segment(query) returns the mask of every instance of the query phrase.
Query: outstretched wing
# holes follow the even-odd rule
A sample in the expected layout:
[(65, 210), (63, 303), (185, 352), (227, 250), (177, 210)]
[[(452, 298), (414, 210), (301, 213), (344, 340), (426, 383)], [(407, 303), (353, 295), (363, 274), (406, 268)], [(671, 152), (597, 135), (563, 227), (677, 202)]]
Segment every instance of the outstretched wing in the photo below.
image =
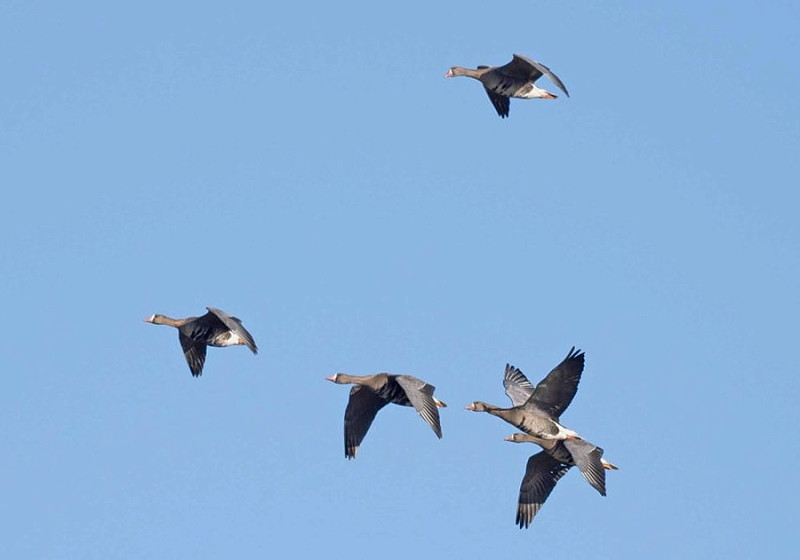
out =
[(437, 436), (441, 439), (442, 433), (438, 409), (433, 398), (435, 387), (415, 377), (408, 375), (396, 375), (395, 380), (400, 387), (405, 391), (406, 395), (413, 406), (422, 417), (431, 427)]
[(573, 460), (589, 484), (597, 490), (602, 496), (606, 496), (605, 481), (605, 470), (602, 464), (601, 459), (604, 450), (585, 440), (579, 439), (574, 440), (564, 440), (564, 445), (572, 456)]
[(513, 81), (533, 82), (540, 78), (543, 73), (535, 66), (531, 60), (526, 57), (515, 54), (510, 62), (504, 65), (496, 67), (492, 70), (497, 74), (515, 80)]
[(510, 102), (510, 98), (496, 93), (487, 87), (483, 86), (491, 102), (499, 116), (505, 118), (509, 116)]
[(256, 355), (258, 350), (255, 342), (252, 336), (242, 324), (241, 320), (219, 309), (211, 307), (207, 307), (208, 311), (221, 321), (224, 326), (243, 340), (251, 351)]
[(511, 399), (513, 406), (520, 406), (526, 402), (534, 392), (534, 387), (519, 369), (507, 363), (506, 365), (503, 383), (507, 396)]
[(206, 344), (202, 342), (196, 341), (189, 337), (179, 330), (179, 340), (192, 375), (196, 377), (201, 375), (206, 356)]
[(559, 418), (574, 398), (584, 367), (584, 353), (573, 347), (563, 361), (557, 366), (537, 385), (527, 403), (548, 414), (553, 418)]
[(558, 480), (571, 468), (553, 458), (544, 450), (528, 458), (525, 474), (520, 487), (516, 520), (520, 528), (527, 528), (554, 488)]
[(548, 67), (543, 64), (522, 55), (514, 54), (512, 62), (500, 68), (508, 68), (514, 72), (526, 73), (531, 82), (534, 82), (543, 75), (546, 76), (569, 97), (569, 93), (563, 83)]
[(354, 385), (351, 389), (344, 420), (344, 434), (345, 456), (349, 459), (355, 458), (359, 447), (371, 425), (378, 411), (386, 405), (387, 401), (383, 399), (373, 391), (361, 385)]

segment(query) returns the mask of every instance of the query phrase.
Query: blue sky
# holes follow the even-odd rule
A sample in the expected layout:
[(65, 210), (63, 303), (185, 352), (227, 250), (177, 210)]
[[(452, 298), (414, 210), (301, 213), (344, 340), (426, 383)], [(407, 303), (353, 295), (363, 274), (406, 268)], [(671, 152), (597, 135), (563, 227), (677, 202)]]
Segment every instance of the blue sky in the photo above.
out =
[[(790, 557), (799, 493), (795, 480), (798, 372), (795, 356), (800, 277), (797, 177), (800, 173), (798, 8), (795, 3), (560, 3), (406, 2), (398, 5), (297, 2), (277, 7), (255, 2), (143, 2), (113, 8), (105, 2), (0, 1), (0, 173), (5, 197), (0, 208), (0, 286), (6, 323), (0, 338), (6, 385), (0, 396), (0, 553), (7, 558), (63, 559), (371, 556), (386, 558), (510, 556), (629, 558)], [(563, 422), (600, 446), (620, 469), (607, 475), (608, 497), (599, 497), (575, 471), (563, 478), (527, 532), (513, 525), (518, 487), (532, 447), (503, 442), (513, 427), (462, 408), (474, 399), (503, 404), (502, 372), (509, 361), (537, 381), (575, 345), (587, 351), (585, 375)], [(443, 401), (441, 441), (410, 408), (388, 407), (380, 413), (354, 462), (343, 458), (342, 425), (348, 389), (323, 380), (337, 371), (411, 373), (432, 383)], [(511, 102), (510, 119), (499, 119), (477, 81), (442, 78), (451, 65), (504, 64), (516, 51), (547, 64), (567, 84), (571, 98)], [(191, 378), (174, 331), (141, 322), (153, 312), (179, 317), (200, 314), (208, 304), (240, 316), (260, 346), (258, 357), (243, 348), (210, 349), (203, 377)]]

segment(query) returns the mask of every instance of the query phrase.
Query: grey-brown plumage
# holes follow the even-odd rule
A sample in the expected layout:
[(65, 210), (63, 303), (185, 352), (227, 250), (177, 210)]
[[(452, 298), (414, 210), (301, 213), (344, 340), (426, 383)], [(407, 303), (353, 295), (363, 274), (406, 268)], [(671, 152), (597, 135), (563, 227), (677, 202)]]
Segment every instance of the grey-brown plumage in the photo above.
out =
[(573, 347), (563, 361), (556, 366), (534, 389), (519, 369), (507, 364), (505, 369), (504, 384), (507, 394), (512, 400), (513, 408), (504, 408), (478, 401), (473, 402), (466, 409), (481, 412), (485, 412), (501, 418), (528, 434), (544, 439), (558, 440), (578, 437), (575, 432), (566, 428), (560, 424), (559, 416), (574, 398), (584, 365), (584, 354)]
[(544, 417), (559, 425), (561, 415), (573, 400), (584, 368), (585, 359), (583, 353), (573, 347), (564, 358), (535, 388), (519, 368), (506, 364), (504, 378), (504, 389), (514, 406), (505, 409), (477, 401), (471, 404), (467, 409), (487, 412), (512, 423), (527, 432), (515, 434), (505, 439), (515, 442), (534, 442), (544, 449), (527, 460), (526, 471), (520, 486), (516, 522), (522, 528), (527, 528), (554, 488), (558, 480), (573, 466), (578, 466), (584, 477), (601, 495), (605, 496), (605, 469), (617, 469), (614, 465), (602, 459), (603, 449), (579, 437), (554, 438), (547, 434), (538, 434), (526, 429), (531, 426), (522, 421), (526, 416)]
[(507, 395), (515, 406), (526, 404), (533, 406), (554, 418), (559, 418), (571, 403), (576, 393), (585, 364), (585, 356), (583, 352), (572, 347), (565, 358), (554, 368), (534, 388), (519, 369), (507, 363), (504, 376), (504, 387)]
[(510, 97), (523, 98), (541, 98), (554, 99), (555, 95), (536, 86), (535, 82), (544, 75), (546, 76), (569, 97), (567, 89), (558, 77), (546, 66), (525, 56), (514, 54), (511, 62), (504, 65), (495, 67), (487, 66), (478, 66), (475, 70), (458, 66), (451, 67), (444, 77), (466, 76), (479, 80), (483, 85), (490, 100), (501, 118), (509, 116)]
[(150, 323), (175, 327), (179, 332), (179, 340), (192, 375), (196, 377), (201, 375), (206, 357), (207, 346), (224, 347), (234, 345), (246, 345), (253, 353), (257, 355), (257, 346), (252, 336), (243, 326), (241, 320), (219, 309), (207, 307), (208, 312), (203, 316), (177, 319), (158, 314), (153, 315), (145, 320)]
[(527, 528), (554, 488), (558, 481), (571, 467), (560, 462), (545, 451), (541, 451), (528, 459), (525, 474), (521, 483), (519, 494), (516, 521), (520, 528)]
[(577, 466), (589, 484), (599, 492), (602, 496), (606, 496), (605, 475), (605, 469), (617, 470), (616, 466), (602, 458), (603, 449), (583, 439), (563, 440), (545, 440), (521, 433), (517, 433), (505, 439), (517, 443), (526, 442), (535, 443), (542, 447), (545, 453), (549, 454), (556, 461), (569, 467)]
[(484, 412), (502, 419), (528, 434), (545, 439), (556, 440), (579, 437), (575, 432), (566, 428), (554, 419), (549, 417), (541, 411), (526, 405), (504, 408), (481, 401), (475, 401), (466, 407), (467, 411)]
[[(514, 442), (531, 442), (544, 446), (544, 450), (530, 457), (526, 466), (526, 471), (520, 486), (516, 522), (522, 528), (527, 528), (555, 486), (557, 481), (573, 466), (578, 465), (588, 482), (605, 497), (605, 469), (617, 470), (616, 466), (602, 459), (603, 450), (584, 440), (551, 441), (539, 440), (527, 434), (517, 433), (505, 439)], [(549, 461), (543, 457), (549, 457)]]
[(433, 396), (435, 387), (413, 376), (382, 373), (364, 376), (357, 376), (338, 373), (325, 379), (340, 384), (353, 384), (345, 413), (344, 430), (345, 456), (349, 459), (355, 458), (359, 447), (379, 410), (390, 403), (406, 406), (413, 406), (426, 422), (430, 425), (437, 437), (442, 437), (438, 408), (447, 405)]
[[(523, 405), (534, 402), (537, 409), (546, 410), (556, 421), (574, 399), (585, 363), (585, 355), (573, 347), (563, 361), (555, 368), (534, 388), (523, 373), (517, 368), (507, 364), (504, 377), (504, 385), (506, 393), (514, 405)], [(605, 479), (605, 469), (614, 466), (602, 459), (603, 449), (583, 439), (551, 440), (536, 437), (528, 432), (527, 438), (519, 433), (519, 438), (511, 441), (527, 441), (539, 444), (542, 448), (562, 463), (571, 466), (577, 466), (589, 484), (602, 495), (606, 496)], [(606, 464), (612, 466), (603, 468)]]

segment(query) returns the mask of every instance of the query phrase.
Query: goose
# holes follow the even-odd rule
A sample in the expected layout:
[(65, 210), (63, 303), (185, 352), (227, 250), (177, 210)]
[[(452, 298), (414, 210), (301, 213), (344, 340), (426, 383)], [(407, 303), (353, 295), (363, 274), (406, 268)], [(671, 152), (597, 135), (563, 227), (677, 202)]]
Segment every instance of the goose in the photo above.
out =
[[(527, 460), (526, 471), (520, 486), (516, 521), (520, 528), (527, 528), (555, 486), (556, 482), (573, 466), (577, 466), (585, 478), (602, 496), (606, 496), (605, 481), (605, 469), (617, 470), (616, 466), (602, 458), (603, 449), (583, 439), (558, 440), (548, 440), (521, 433), (506, 437), (506, 441), (536, 443), (544, 449)], [(519, 368), (507, 365), (504, 377), (504, 388), (513, 405), (522, 405), (535, 393), (543, 392), (558, 393), (554, 388), (561, 386), (560, 397), (550, 398), (555, 407), (550, 409), (560, 415), (573, 400), (584, 365), (584, 355), (573, 347), (563, 362), (534, 388)]]
[(573, 399), (584, 367), (584, 354), (573, 347), (565, 358), (534, 388), (520, 370), (509, 364), (505, 364), (504, 387), (514, 406), (510, 408), (503, 408), (480, 401), (476, 401), (466, 407), (468, 410), (487, 413), (501, 418), (528, 434), (546, 440), (580, 439), (578, 434), (560, 424), (559, 417)]
[(529, 457), (520, 487), (516, 520), (520, 528), (527, 528), (552, 491), (559, 479), (573, 466), (578, 465), (587, 480), (601, 495), (605, 496), (605, 469), (615, 470), (619, 468), (602, 458), (603, 449), (585, 440), (571, 440), (561, 441), (545, 440), (522, 433), (515, 433), (504, 440), (517, 443), (529, 442), (539, 444), (544, 450)]
[(495, 67), (487, 66), (478, 66), (475, 70), (454, 65), (446, 72), (445, 77), (467, 76), (479, 80), (483, 85), (490, 99), (498, 114), (502, 118), (508, 117), (511, 97), (530, 99), (535, 98), (554, 99), (558, 96), (536, 86), (535, 82), (543, 75), (547, 76), (569, 98), (569, 93), (559, 78), (547, 66), (522, 55), (514, 54), (512, 61), (502, 66)]
[(618, 470), (617, 466), (602, 458), (604, 450), (588, 441), (583, 439), (558, 441), (541, 439), (524, 433), (515, 433), (504, 440), (516, 443), (536, 443), (547, 453), (560, 463), (570, 466), (577, 466), (591, 486), (597, 490), (602, 496), (606, 496), (605, 479), (605, 470)]
[(526, 403), (522, 405), (508, 408), (504, 408), (481, 401), (475, 401), (466, 406), (466, 410), (477, 412), (485, 412), (502, 419), (527, 433), (546, 440), (578, 439), (580, 437), (576, 432), (565, 427), (554, 419), (549, 417), (542, 411)]
[(252, 336), (243, 326), (241, 320), (219, 309), (207, 307), (207, 313), (201, 316), (175, 319), (159, 314), (155, 314), (145, 319), (148, 323), (171, 326), (177, 328), (179, 332), (179, 340), (191, 372), (194, 377), (201, 376), (205, 360), (207, 346), (224, 347), (234, 345), (246, 345), (253, 353), (257, 355), (257, 346)]
[(579, 437), (555, 438), (551, 436), (544, 437), (526, 428), (521, 420), (530, 415), (541, 418), (541, 414), (559, 426), (560, 416), (573, 400), (584, 368), (585, 354), (573, 346), (565, 357), (535, 388), (519, 368), (506, 364), (504, 379), (505, 392), (512, 402), (513, 407), (505, 409), (477, 401), (468, 406), (468, 410), (483, 411), (498, 416), (515, 425), (521, 425), (526, 433), (509, 436), (508, 441), (538, 443), (544, 450), (532, 456), (528, 460), (519, 495), (516, 522), (521, 528), (527, 528), (561, 477), (573, 466), (577, 466), (587, 480), (601, 495), (605, 496), (605, 469), (616, 469), (616, 466), (602, 459), (603, 449)]
[[(557, 419), (569, 405), (573, 399), (584, 367), (585, 355), (573, 347), (565, 359), (534, 388), (522, 371), (507, 364), (504, 377), (504, 385), (507, 395), (515, 406), (521, 406), (532, 399), (550, 402), (549, 410)], [(605, 469), (611, 468), (616, 469), (612, 464), (602, 459), (603, 449), (585, 440), (575, 439), (556, 441), (538, 437), (529, 433), (524, 435), (520, 434), (510, 441), (524, 441), (536, 443), (562, 463), (577, 466), (589, 484), (597, 490), (601, 495), (605, 496)]]
[(345, 458), (355, 459), (360, 445), (371, 425), (378, 411), (386, 405), (392, 403), (404, 406), (413, 406), (424, 420), (429, 424), (438, 438), (442, 437), (438, 408), (448, 406), (433, 396), (435, 387), (411, 375), (396, 375), (385, 373), (362, 376), (349, 375), (344, 373), (338, 373), (325, 379), (338, 384), (353, 384), (345, 412), (344, 427)]

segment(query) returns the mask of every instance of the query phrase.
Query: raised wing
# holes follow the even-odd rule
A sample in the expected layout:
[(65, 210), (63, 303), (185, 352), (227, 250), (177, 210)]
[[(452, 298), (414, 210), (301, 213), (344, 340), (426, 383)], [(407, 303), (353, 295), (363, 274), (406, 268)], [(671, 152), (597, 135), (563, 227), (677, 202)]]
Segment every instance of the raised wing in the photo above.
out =
[(502, 66), (492, 69), (497, 73), (515, 80), (533, 82), (540, 78), (543, 74), (537, 67), (534, 62), (526, 57), (515, 54), (510, 62)]
[(528, 458), (525, 474), (520, 487), (516, 520), (520, 528), (527, 528), (554, 488), (558, 480), (569, 470), (570, 466), (564, 464), (551, 457), (547, 452), (542, 451)]
[(597, 490), (602, 496), (606, 496), (605, 481), (605, 470), (602, 464), (601, 459), (604, 450), (585, 440), (579, 439), (575, 440), (564, 440), (563, 443), (572, 456), (573, 460), (589, 484)]
[(241, 320), (219, 309), (211, 307), (207, 307), (208, 312), (220, 320), (225, 327), (244, 340), (249, 349), (256, 355), (258, 350), (252, 335), (243, 327)]
[(507, 396), (511, 399), (513, 406), (520, 406), (526, 402), (534, 392), (534, 387), (519, 369), (507, 363), (506, 365), (503, 383)]
[(388, 403), (373, 391), (361, 385), (354, 385), (351, 389), (348, 404), (346, 408), (344, 422), (344, 433), (345, 455), (349, 460), (355, 458), (359, 447), (370, 427), (378, 411)]
[(552, 418), (558, 418), (570, 404), (575, 396), (584, 366), (584, 353), (573, 346), (565, 359), (557, 366), (537, 385), (527, 403), (548, 414)]
[(395, 380), (405, 392), (412, 405), (422, 417), (431, 427), (437, 436), (441, 439), (442, 433), (438, 409), (433, 398), (435, 387), (415, 377), (408, 375), (396, 375)]
[(546, 76), (569, 97), (569, 93), (561, 80), (545, 65), (522, 55), (514, 54), (512, 62), (500, 68), (511, 67), (514, 72), (528, 72), (530, 77), (530, 81), (533, 82), (540, 78), (543, 74)]
[(196, 341), (186, 335), (181, 331), (179, 331), (179, 340), (192, 375), (196, 377), (201, 375), (205, 360), (207, 347), (205, 343)]

